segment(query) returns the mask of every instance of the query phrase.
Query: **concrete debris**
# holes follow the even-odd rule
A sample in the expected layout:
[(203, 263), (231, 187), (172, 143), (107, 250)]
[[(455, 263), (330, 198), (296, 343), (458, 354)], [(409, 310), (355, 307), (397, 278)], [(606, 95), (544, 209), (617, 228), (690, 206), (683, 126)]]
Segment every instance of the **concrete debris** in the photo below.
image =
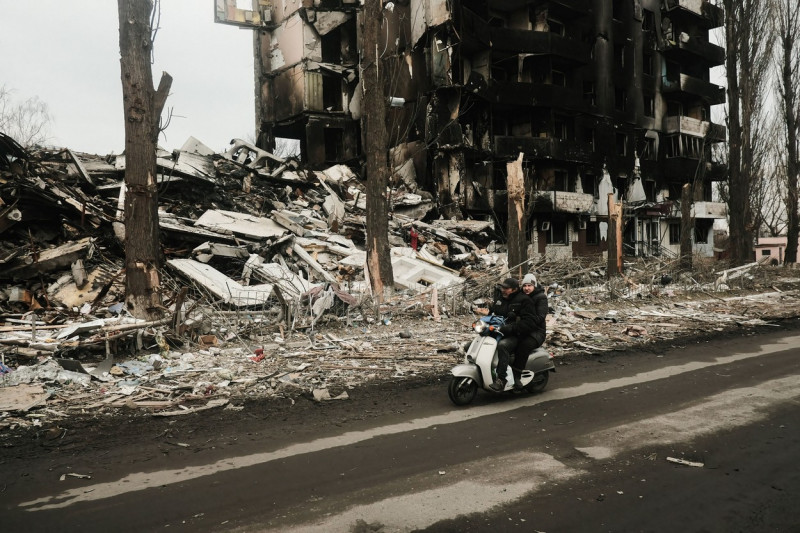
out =
[[(372, 301), (365, 276), (366, 198), (361, 178), (343, 164), (315, 172), (236, 139), (225, 153), (216, 153), (192, 137), (179, 150), (158, 152), (159, 222), (165, 261), (162, 275), (164, 319), (146, 322), (129, 316), (125, 307), (124, 232), (120, 232), (124, 193), (124, 156), (99, 156), (45, 147), (28, 152), (0, 133), (0, 274), (5, 286), (0, 292), (0, 428), (32, 425), (77, 413), (130, 409), (162, 416), (177, 416), (214, 408), (237, 409), (246, 397), (307, 397), (316, 401), (347, 400), (349, 389), (369, 381), (444, 374), (458, 360), (461, 347), (470, 336), (471, 309), (494, 299), (496, 284), (509, 275), (505, 248), (493, 220), (434, 220), (431, 199), (415, 187), (413, 166), (398, 167), (389, 227), (396, 295), (380, 305)], [(671, 259), (649, 258), (625, 264), (625, 276), (606, 280), (605, 259), (532, 259), (530, 269), (549, 291), (548, 348), (561, 362), (573, 354), (598, 354), (730, 327), (757, 327), (798, 311), (796, 286), (780, 277), (785, 272), (761, 262), (718, 272), (713, 264), (683, 273)]]

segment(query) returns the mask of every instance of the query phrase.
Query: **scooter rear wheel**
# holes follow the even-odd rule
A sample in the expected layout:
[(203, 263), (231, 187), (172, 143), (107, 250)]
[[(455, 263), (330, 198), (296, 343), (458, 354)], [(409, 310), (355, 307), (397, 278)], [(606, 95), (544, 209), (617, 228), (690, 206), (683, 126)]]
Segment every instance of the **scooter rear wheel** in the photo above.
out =
[(548, 370), (536, 374), (535, 375), (531, 382), (526, 385), (526, 390), (531, 393), (535, 393), (543, 391), (546, 387), (548, 383), (550, 371)]
[(477, 383), (472, 379), (465, 377), (454, 376), (451, 380), (448, 387), (448, 396), (455, 405), (460, 406), (467, 405), (473, 401), (477, 393)]

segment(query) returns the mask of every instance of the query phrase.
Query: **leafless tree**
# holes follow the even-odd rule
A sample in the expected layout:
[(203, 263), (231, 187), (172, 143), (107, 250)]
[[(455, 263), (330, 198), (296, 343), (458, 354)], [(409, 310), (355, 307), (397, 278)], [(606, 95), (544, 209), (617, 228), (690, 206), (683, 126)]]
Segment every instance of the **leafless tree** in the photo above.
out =
[(124, 210), (125, 222), (126, 306), (134, 317), (153, 320), (161, 315), (159, 270), (161, 258), (157, 207), (158, 201), (156, 174), (156, 152), (160, 118), (173, 79), (167, 73), (163, 73), (158, 89), (154, 90), (151, 66), (154, 34), (152, 22), (153, 0), (118, 0), (121, 78), (125, 119), (126, 193)]
[(13, 91), (3, 84), (0, 88), (0, 130), (13, 138), (21, 145), (25, 147), (45, 144), (48, 138), (48, 130), (51, 120), (47, 104), (35, 96), (29, 98), (21, 102), (16, 102), (13, 97)]
[(779, 171), (785, 176), (785, 204), (787, 239), (787, 245), (784, 264), (797, 263), (798, 241), (800, 234), (800, 221), (798, 215), (798, 176), (800, 172), (800, 149), (797, 144), (800, 133), (800, 4), (795, 0), (772, 0), (771, 9), (777, 32), (777, 91), (780, 103), (780, 115), (778, 122), (781, 131), (778, 137), (782, 142), (782, 148), (786, 150), (780, 159), (782, 167)]
[[(777, 237), (786, 234), (788, 220), (785, 205), (786, 198), (785, 194), (787, 181), (785, 172), (787, 167), (783, 164), (777, 164), (764, 178), (764, 192), (760, 210), (759, 236)], [(777, 156), (774, 161), (780, 161)]]
[(730, 226), (730, 243), (731, 259), (734, 264), (743, 264), (752, 259), (753, 239), (756, 230), (758, 207), (753, 205), (754, 200), (763, 197), (760, 188), (766, 165), (769, 135), (764, 104), (769, 81), (769, 69), (774, 36), (772, 17), (766, 16), (769, 0), (724, 0), (725, 18), (726, 66), (728, 105), (728, 195)]
[(387, 24), (383, 16), (383, 3), (379, 0), (365, 0), (363, 17), (364, 25), (361, 74), (363, 87), (363, 120), (366, 161), (366, 230), (367, 270), (373, 294), (379, 302), (384, 301), (385, 296), (393, 290), (393, 274), (388, 237), (389, 203), (387, 188), (389, 181), (388, 150), (388, 136), (386, 130), (386, 106), (382, 74), (384, 70), (378, 53), (381, 23)]

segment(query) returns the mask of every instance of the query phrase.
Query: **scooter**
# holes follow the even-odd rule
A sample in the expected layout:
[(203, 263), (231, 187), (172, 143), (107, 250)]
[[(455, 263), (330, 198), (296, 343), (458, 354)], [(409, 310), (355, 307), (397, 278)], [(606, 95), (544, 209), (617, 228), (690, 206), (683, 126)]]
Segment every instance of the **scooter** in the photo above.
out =
[[(467, 405), (473, 401), (479, 388), (495, 393), (490, 387), (494, 380), (494, 370), (497, 364), (497, 345), (502, 336), (498, 329), (506, 322), (502, 316), (490, 315), (481, 318), (472, 326), (477, 335), (471, 343), (466, 353), (463, 364), (456, 365), (450, 372), (453, 376), (448, 387), (448, 396), (454, 404), (460, 406)], [(531, 393), (542, 392), (548, 384), (550, 372), (555, 372), (553, 357), (545, 348), (539, 347), (528, 356), (526, 364), (521, 373), (520, 380), (524, 390)], [(514, 378), (512, 369), (510, 364), (507, 371), (505, 392), (513, 390)]]

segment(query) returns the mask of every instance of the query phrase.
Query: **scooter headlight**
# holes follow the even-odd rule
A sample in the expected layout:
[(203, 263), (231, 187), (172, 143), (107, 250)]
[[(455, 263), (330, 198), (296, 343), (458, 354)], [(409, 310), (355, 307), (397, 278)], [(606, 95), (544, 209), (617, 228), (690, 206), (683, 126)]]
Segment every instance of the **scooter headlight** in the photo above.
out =
[(473, 324), (473, 328), (476, 333), (481, 333), (487, 328), (486, 323), (482, 321), (478, 321)]

